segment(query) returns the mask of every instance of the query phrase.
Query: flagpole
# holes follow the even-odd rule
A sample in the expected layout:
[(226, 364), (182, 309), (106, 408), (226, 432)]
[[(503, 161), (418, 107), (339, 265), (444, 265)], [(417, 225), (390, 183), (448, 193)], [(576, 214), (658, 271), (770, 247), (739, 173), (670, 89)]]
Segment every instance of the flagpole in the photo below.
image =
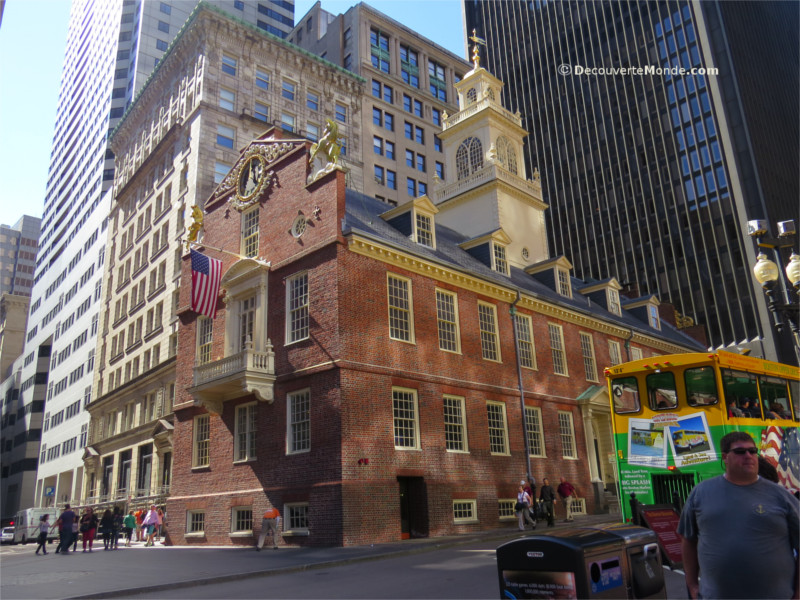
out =
[(245, 259), (249, 258), (257, 262), (262, 263), (268, 266), (271, 263), (256, 258), (248, 257), (217, 247), (211, 246), (201, 242), (192, 241), (188, 241), (188, 244), (221, 252), (235, 257), (239, 259)]

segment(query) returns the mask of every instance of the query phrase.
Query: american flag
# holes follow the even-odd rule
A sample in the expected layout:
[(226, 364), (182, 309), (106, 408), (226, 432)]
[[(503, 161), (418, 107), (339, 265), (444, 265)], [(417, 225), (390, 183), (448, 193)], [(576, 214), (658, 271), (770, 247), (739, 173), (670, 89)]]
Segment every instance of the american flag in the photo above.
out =
[(215, 318), (217, 301), (220, 285), (222, 266), (222, 262), (208, 257), (197, 251), (191, 249), (192, 290), (191, 307), (197, 313), (211, 318)]
[(761, 440), (762, 454), (777, 469), (780, 483), (792, 492), (800, 490), (800, 444), (796, 427), (784, 429), (776, 426), (771, 426), (762, 430)]

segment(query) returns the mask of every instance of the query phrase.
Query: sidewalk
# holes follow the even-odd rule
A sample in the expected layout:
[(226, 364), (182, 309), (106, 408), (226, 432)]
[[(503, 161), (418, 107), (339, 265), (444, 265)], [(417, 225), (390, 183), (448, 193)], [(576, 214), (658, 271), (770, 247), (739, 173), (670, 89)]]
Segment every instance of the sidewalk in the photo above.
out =
[[(51, 552), (46, 556), (34, 556), (32, 545), (28, 554), (4, 555), (0, 596), (4, 599), (84, 599), (128, 596), (137, 593), (216, 583), (275, 574), (290, 573), (374, 560), (396, 555), (424, 552), (486, 540), (506, 541), (534, 533), (530, 530), (519, 532), (514, 521), (505, 528), (444, 537), (414, 539), (368, 546), (312, 548), (282, 547), (274, 551), (269, 545), (257, 553), (253, 547), (162, 546), (144, 548), (144, 542), (134, 542), (130, 548), (121, 546), (116, 551), (104, 551), (102, 545), (91, 554), (80, 551), (64, 556)], [(555, 529), (595, 525), (617, 522), (612, 515), (578, 516), (573, 523), (558, 522)], [(540, 521), (535, 533), (554, 531)]]

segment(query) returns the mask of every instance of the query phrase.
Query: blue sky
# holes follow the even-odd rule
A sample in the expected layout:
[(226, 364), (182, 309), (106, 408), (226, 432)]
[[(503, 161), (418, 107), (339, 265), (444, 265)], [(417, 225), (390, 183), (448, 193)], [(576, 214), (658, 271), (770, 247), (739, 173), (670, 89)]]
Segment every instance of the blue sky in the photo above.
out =
[[(41, 216), (43, 205), (69, 17), (70, 0), (7, 0), (0, 25), (0, 224), (12, 225), (24, 214)], [(461, 57), (465, 56), (460, 0), (371, 0), (367, 3)], [(322, 0), (322, 8), (335, 14), (342, 13), (357, 2), (351, 0)], [(295, 16), (298, 20), (314, 5), (314, 0), (295, 0)], [(16, 60), (17, 55), (22, 55), (25, 60)]]

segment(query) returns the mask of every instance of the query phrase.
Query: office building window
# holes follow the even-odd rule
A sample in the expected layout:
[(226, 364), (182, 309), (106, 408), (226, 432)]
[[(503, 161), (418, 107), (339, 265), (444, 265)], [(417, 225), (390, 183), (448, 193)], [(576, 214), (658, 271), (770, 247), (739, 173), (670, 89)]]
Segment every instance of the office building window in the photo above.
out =
[(467, 439), (467, 431), (465, 419), (465, 400), (463, 397), (451, 396), (443, 396), (444, 421), (446, 450), (453, 452), (468, 452)]
[(479, 326), (481, 342), (482, 358), (493, 361), (501, 362), (497, 327), (496, 308), (493, 304), (487, 304), (479, 301), (478, 306)]
[(282, 89), (281, 94), (283, 98), (291, 101), (295, 101), (296, 91), (296, 84), (290, 81), (284, 79), (282, 82)]
[(406, 46), (400, 45), (401, 77), (405, 83), (415, 88), (420, 88), (419, 75), (418, 52)]
[[(393, 190), (397, 190), (396, 177), (396, 172), (386, 169), (386, 186)], [(388, 146), (391, 144), (393, 148), (393, 144), (387, 141), (387, 158), (393, 158), (393, 154), (390, 156), (388, 152)]]
[(234, 58), (227, 55), (223, 54), (222, 59), (222, 72), (235, 77), (237, 70), (237, 59)]
[(347, 120), (347, 107), (337, 102), (335, 105), (335, 119), (345, 124)]
[(259, 120), (266, 122), (269, 122), (269, 106), (256, 101), (254, 104), (254, 117)]
[(307, 93), (307, 107), (312, 110), (319, 111), (319, 95), (315, 92), (309, 90)]
[(439, 100), (446, 102), (447, 100), (445, 73), (445, 67), (429, 59), (429, 77), (430, 91), (433, 96)]
[(441, 153), (442, 151), (442, 143), (440, 139), (437, 135), (434, 135), (434, 150)]
[(256, 69), (255, 83), (257, 87), (265, 91), (269, 91), (270, 76), (267, 72), (260, 69)]
[(224, 109), (232, 111), (235, 110), (235, 96), (234, 92), (221, 88), (219, 94), (219, 106)]
[(416, 390), (400, 388), (392, 388), (394, 444), (396, 449), (419, 449), (419, 429), (417, 403), (417, 394)]
[(389, 40), (387, 35), (375, 29), (371, 29), (370, 34), (371, 50), (370, 48), (372, 66), (377, 69), (386, 73), (390, 73), (390, 63)]
[(408, 177), (410, 178), (407, 178), (407, 191), (408, 195), (412, 197), (416, 197), (416, 180), (412, 178)]
[(381, 185), (385, 185), (385, 170), (383, 167), (375, 165), (374, 168), (374, 172), (375, 182)]
[(581, 348), (585, 372), (585, 378), (589, 381), (597, 381), (597, 373), (595, 356), (593, 342), (593, 338), (591, 334), (581, 332), (580, 335)]
[(233, 128), (228, 127), (221, 125), (217, 125), (217, 133), (216, 140), (217, 144), (226, 148), (232, 149), (234, 146), (234, 141), (235, 133)]
[(318, 125), (311, 123), (307, 123), (306, 130), (306, 138), (313, 141), (318, 141), (319, 137), (320, 130)]
[(487, 413), (488, 423), (489, 445), (491, 454), (508, 454), (508, 439), (506, 423), (506, 408), (504, 403), (492, 402), (487, 402)]
[(215, 184), (221, 183), (224, 178), (230, 170), (230, 165), (223, 163), (219, 162), (215, 162), (214, 176), (214, 180)]
[(441, 113), (440, 109), (432, 108), (432, 120), (433, 124), (437, 126), (441, 126), (442, 125), (441, 118)]
[(287, 113), (281, 113), (281, 125), (282, 129), (288, 132), (294, 133), (296, 123), (295, 116)]
[(156, 46), (157, 50), (162, 51), (166, 51), (168, 47), (168, 43), (167, 42), (163, 40), (157, 39), (156, 42)]

